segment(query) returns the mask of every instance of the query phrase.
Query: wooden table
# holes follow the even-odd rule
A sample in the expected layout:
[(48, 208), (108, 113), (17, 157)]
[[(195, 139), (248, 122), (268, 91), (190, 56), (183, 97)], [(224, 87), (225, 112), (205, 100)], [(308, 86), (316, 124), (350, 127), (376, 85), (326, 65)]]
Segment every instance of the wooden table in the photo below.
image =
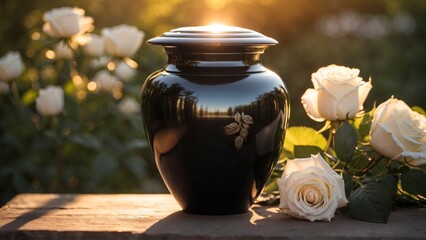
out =
[(22, 194), (17, 196), (0, 209), (0, 239), (241, 239), (350, 239), (404, 239), (408, 238), (417, 239), (426, 238), (426, 209), (410, 208), (399, 209), (391, 214), (388, 224), (369, 223), (351, 219), (343, 215), (338, 215), (331, 223), (321, 222), (309, 222), (290, 218), (281, 214), (276, 207), (267, 207), (255, 205), (248, 213), (235, 215), (221, 216), (210, 216), (186, 214), (180, 208), (171, 195), (165, 194), (156, 195), (116, 194), (107, 195), (83, 194), (71, 195), (49, 194)]

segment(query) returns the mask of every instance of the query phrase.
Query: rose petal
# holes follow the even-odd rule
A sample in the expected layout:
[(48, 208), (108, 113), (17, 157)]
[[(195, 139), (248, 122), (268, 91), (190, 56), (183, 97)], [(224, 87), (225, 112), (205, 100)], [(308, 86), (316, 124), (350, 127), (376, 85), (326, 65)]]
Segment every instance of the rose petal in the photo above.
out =
[(338, 119), (340, 120), (344, 120), (348, 117), (350, 119), (354, 117), (358, 111), (359, 107), (359, 102), (358, 89), (354, 89), (354, 90), (346, 95), (339, 101), (337, 105), (337, 109)]
[(415, 125), (411, 116), (411, 110), (403, 110), (399, 111), (392, 114), (393, 119), (396, 125), (391, 131), (397, 138), (402, 144), (404, 146), (404, 150), (414, 150), (423, 143), (419, 141), (423, 136), (423, 135)]
[(321, 116), (326, 119), (331, 121), (336, 120), (339, 118), (337, 111), (337, 107), (338, 103), (335, 98), (326, 91), (322, 89), (321, 89), (319, 90), (318, 91), (318, 108), (320, 115)]
[(317, 154), (313, 155), (311, 155), (311, 158), (313, 162), (313, 166), (319, 167), (327, 172), (327, 174), (334, 176), (338, 176), (338, 175), (330, 166), (318, 152)]
[(407, 161), (407, 162), (409, 165), (409, 167), (416, 166), (426, 165), (426, 151), (422, 152), (415, 152), (405, 151), (401, 153), (401, 161)]
[(371, 135), (371, 146), (377, 151), (381, 154), (387, 157), (394, 159), (398, 158), (400, 154), (403, 150), (401, 145), (403, 145), (396, 139), (395, 139), (391, 131), (384, 126), (380, 123), (379, 123), (377, 128), (376, 129)]
[(297, 158), (299, 159), (287, 160), (285, 168), (283, 172), (283, 177), (287, 177), (288, 176), (292, 173), (298, 171), (300, 171), (314, 165), (315, 164), (313, 159), (311, 158)]
[(362, 81), (360, 85), (359, 84), (358, 93), (359, 101), (358, 99), (359, 106), (358, 111), (364, 110), (363, 109), (363, 104), (365, 101), (369, 93), (373, 86), (372, 87), (371, 81), (372, 81), (370, 77), (368, 82), (366, 82)]
[(375, 111), (371, 128), (371, 132), (375, 131), (377, 122), (378, 123), (382, 123), (389, 118), (390, 114), (396, 110), (409, 109), (411, 108), (404, 102), (395, 98), (391, 98), (379, 105)]
[(310, 88), (306, 90), (301, 99), (303, 105), (308, 116), (312, 119), (316, 121), (321, 122), (325, 120), (320, 114), (318, 108), (318, 91)]
[(405, 151), (401, 153), (401, 156), (406, 157), (412, 158), (415, 159), (422, 159), (426, 161), (426, 152), (415, 152)]
[(346, 95), (358, 88), (358, 86), (344, 83), (336, 84), (330, 84), (332, 83), (324, 84), (324, 81), (321, 85), (321, 88), (319, 89), (322, 89), (326, 91), (331, 95), (338, 101), (339, 101)]

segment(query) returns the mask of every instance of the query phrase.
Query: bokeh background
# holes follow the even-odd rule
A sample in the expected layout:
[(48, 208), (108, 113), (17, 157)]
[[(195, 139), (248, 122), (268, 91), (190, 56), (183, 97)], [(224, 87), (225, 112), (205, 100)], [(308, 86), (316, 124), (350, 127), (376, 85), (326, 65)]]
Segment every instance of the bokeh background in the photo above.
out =
[[(279, 41), (277, 46), (270, 47), (262, 57), (264, 65), (276, 72), (285, 80), (290, 93), (292, 107), (290, 125), (307, 125), (319, 129), (322, 125), (307, 118), (299, 99), (306, 89), (311, 87), (310, 75), (320, 67), (332, 64), (344, 65), (361, 69), (361, 75), (366, 81), (371, 75), (373, 87), (365, 104), (365, 109), (371, 109), (375, 101), (381, 103), (393, 95), (411, 106), (417, 105), (426, 108), (426, 0), (372, 0), (368, 1), (350, 0), (345, 1), (335, 0), (161, 0), (54, 0), (0, 0), (0, 56), (11, 50), (19, 51), (27, 64), (36, 63), (35, 54), (42, 46), (38, 41), (42, 35), (43, 13), (53, 8), (65, 6), (77, 6), (86, 10), (86, 15), (94, 17), (97, 34), (102, 28), (123, 24), (135, 25), (146, 34), (145, 40), (177, 27), (220, 23), (248, 28), (262, 33)], [(68, 154), (60, 172), (61, 176), (57, 176), (55, 155), (49, 152), (42, 154), (40, 149), (50, 149), (50, 145), (34, 147), (32, 142), (43, 141), (25, 134), (25, 128), (20, 128), (19, 121), (11, 128), (7, 123), (14, 122), (6, 117), (13, 110), (3, 104), (0, 110), (0, 178), (1, 204), (19, 192), (100, 192), (114, 193), (125, 192), (138, 193), (167, 191), (158, 175), (152, 156), (143, 141), (130, 141), (144, 138), (143, 127), (139, 116), (130, 120), (121, 118), (110, 111), (103, 112), (105, 105), (99, 104), (91, 108), (99, 114), (88, 128), (82, 127), (85, 137), (75, 138), (64, 154)], [(127, 87), (127, 92), (137, 97), (144, 80), (149, 73), (162, 67), (167, 59), (161, 48), (144, 44), (133, 59), (140, 64), (138, 74)], [(28, 71), (25, 76), (33, 80)], [(32, 72), (43, 71), (36, 67)], [(15, 133), (9, 129), (20, 129)], [(122, 144), (128, 140), (133, 144)]]

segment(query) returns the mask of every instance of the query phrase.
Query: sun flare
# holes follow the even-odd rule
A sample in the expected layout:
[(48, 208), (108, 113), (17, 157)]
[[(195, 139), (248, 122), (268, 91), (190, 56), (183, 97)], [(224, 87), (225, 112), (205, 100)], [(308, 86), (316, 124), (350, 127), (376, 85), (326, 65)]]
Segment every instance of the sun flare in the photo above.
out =
[(224, 32), (224, 31), (229, 27), (224, 24), (220, 23), (213, 23), (208, 25), (209, 31), (216, 33)]

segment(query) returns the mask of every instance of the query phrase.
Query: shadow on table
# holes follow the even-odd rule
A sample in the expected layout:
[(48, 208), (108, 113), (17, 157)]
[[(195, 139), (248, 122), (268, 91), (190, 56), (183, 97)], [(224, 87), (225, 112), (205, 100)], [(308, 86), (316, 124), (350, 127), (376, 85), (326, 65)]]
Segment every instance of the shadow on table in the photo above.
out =
[(262, 232), (264, 235), (266, 230), (264, 226), (270, 225), (270, 221), (281, 221), (282, 219), (277, 218), (276, 208), (253, 207), (249, 212), (242, 214), (212, 216), (214, 215), (203, 215), (189, 214), (182, 211), (176, 212), (160, 220), (145, 231), (146, 236), (158, 236), (171, 237), (174, 239), (184, 239), (187, 237), (205, 239), (203, 238), (232, 237), (236, 236), (240, 237), (249, 236), (261, 236)]
[(75, 199), (75, 195), (56, 195), (55, 197), (47, 201), (41, 205), (33, 208), (26, 208), (28, 209), (32, 209), (28, 211), (17, 217), (12, 221), (4, 225), (0, 229), (0, 234), (8, 232), (15, 232), (23, 226), (28, 223), (34, 220), (42, 217), (48, 214), (56, 209), (62, 209), (66, 205), (74, 201)]

